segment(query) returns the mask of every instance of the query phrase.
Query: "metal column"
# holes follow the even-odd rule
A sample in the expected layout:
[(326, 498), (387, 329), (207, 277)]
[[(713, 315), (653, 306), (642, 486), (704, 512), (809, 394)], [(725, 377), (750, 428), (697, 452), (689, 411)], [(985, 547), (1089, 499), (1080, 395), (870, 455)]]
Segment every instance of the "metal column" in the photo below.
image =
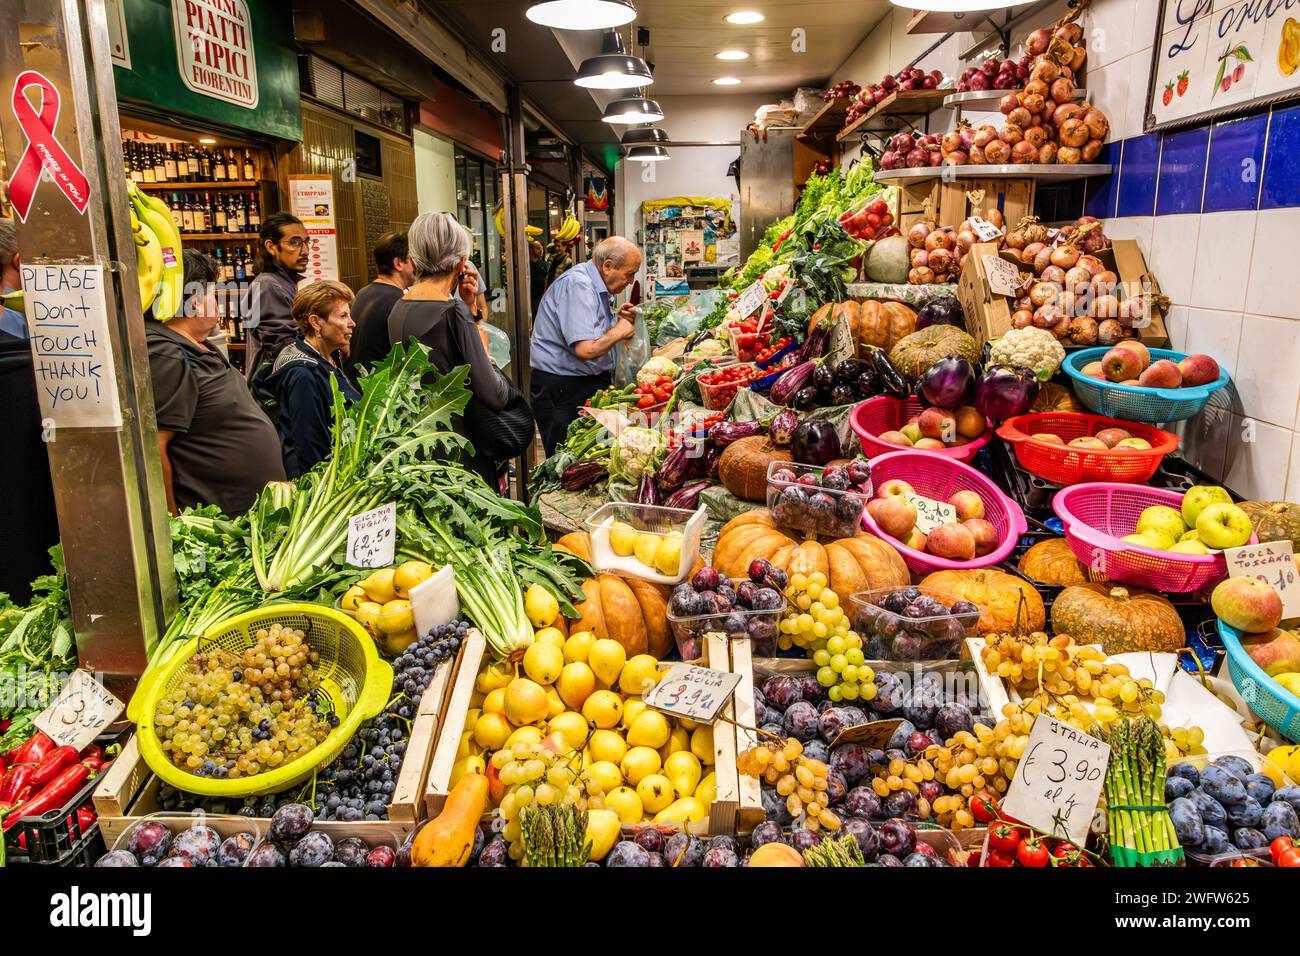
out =
[[(96, 327), (105, 331), (113, 359), (99, 371), (105, 382), (115, 382), (122, 425), (115, 427), (59, 427), (60, 418), (47, 418), (48, 448), (79, 657), (83, 667), (102, 674), (106, 686), (125, 697), (146, 664), (146, 649), (156, 639), (177, 602), (129, 210), (104, 0), (6, 0), (0, 7), (0, 124), (9, 172), (18, 172), (32, 133), (47, 145), (34, 151), (38, 159), (55, 142), (83, 175), (87, 200), (81, 212), (47, 171), (39, 178), (25, 221), (17, 224), (18, 245), (26, 279), (36, 284), (40, 265), (103, 266), (105, 315), (92, 317)], [(18, 99), (9, 102), (20, 76), (32, 84), (20, 124)], [(40, 295), (27, 296), (29, 327), (35, 322)], [(50, 110), (52, 94), (57, 94), (58, 110)]]
[[(502, 178), (501, 196), (506, 210), (505, 222), (509, 296), (514, 344), (512, 355), (514, 380), (526, 397), (530, 395), (531, 377), (530, 341), (531, 332), (530, 257), (527, 232), (528, 218), (528, 175), (521, 92), (516, 84), (508, 88), (508, 112), (505, 118), (505, 141), (506, 163)], [(535, 442), (516, 462), (518, 494), (521, 499), (528, 500), (530, 474), (536, 460)]]

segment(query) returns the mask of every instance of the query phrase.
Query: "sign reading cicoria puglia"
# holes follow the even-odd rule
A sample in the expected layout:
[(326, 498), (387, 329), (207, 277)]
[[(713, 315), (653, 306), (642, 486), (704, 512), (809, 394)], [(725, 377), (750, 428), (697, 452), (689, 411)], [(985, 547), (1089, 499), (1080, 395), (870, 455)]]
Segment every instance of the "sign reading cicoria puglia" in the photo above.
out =
[(182, 81), (191, 91), (250, 109), (257, 107), (259, 97), (251, 15), (244, 0), (172, 0), (178, 67)]

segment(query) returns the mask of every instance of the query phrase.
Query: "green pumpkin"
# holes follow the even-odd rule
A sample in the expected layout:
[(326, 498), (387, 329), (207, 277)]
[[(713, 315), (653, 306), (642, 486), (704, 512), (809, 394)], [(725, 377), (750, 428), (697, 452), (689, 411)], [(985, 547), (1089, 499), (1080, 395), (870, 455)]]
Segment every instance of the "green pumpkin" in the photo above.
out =
[(917, 381), (933, 363), (950, 355), (959, 355), (975, 365), (980, 356), (980, 347), (969, 334), (953, 326), (935, 325), (913, 333), (900, 340), (889, 353), (889, 359), (899, 372), (913, 382)]

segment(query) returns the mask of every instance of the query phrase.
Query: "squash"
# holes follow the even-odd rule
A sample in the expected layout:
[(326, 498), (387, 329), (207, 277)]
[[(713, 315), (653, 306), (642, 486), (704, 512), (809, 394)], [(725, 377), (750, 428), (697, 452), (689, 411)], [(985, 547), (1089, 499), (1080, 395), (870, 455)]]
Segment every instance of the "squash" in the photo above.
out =
[[(671, 591), (669, 587), (632, 577), (609, 573), (599, 573), (583, 583), (584, 600), (576, 605), (580, 618), (568, 622), (568, 633), (590, 631), (598, 638), (611, 638), (623, 646), (629, 658), (637, 654), (649, 654), (656, 658), (663, 658), (677, 646), (666, 618), (667, 604)], [(573, 532), (562, 537), (554, 547), (591, 561), (591, 544), (588, 532)], [(698, 559), (692, 572), (703, 565)]]
[(774, 445), (764, 436), (752, 436), (736, 440), (724, 450), (719, 461), (719, 477), (723, 485), (735, 496), (744, 500), (760, 502), (766, 500), (768, 466), (773, 461), (789, 462), (793, 459), (789, 452)]
[(1058, 634), (1070, 634), (1078, 644), (1100, 644), (1107, 654), (1134, 652), (1175, 652), (1186, 644), (1185, 628), (1177, 611), (1167, 599), (1155, 593), (1103, 583), (1092, 583), (1068, 587), (1054, 600), (1051, 614), (1053, 630)]
[(772, 842), (761, 845), (751, 856), (747, 865), (753, 867), (800, 868), (804, 866), (802, 855), (795, 849), (785, 844), (778, 842)]
[(917, 313), (907, 306), (897, 302), (866, 300), (860, 303), (852, 300), (823, 306), (810, 318), (808, 331), (810, 335), (830, 310), (835, 320), (844, 319), (847, 323), (857, 356), (862, 357), (873, 347), (888, 351), (903, 338), (916, 331)]
[(934, 362), (949, 355), (960, 355), (973, 364), (978, 363), (980, 356), (980, 347), (970, 335), (954, 326), (936, 325), (908, 335), (892, 347), (889, 353), (890, 361), (904, 377), (915, 383)]
[(1078, 412), (1083, 413), (1088, 411), (1079, 402), (1070, 388), (1051, 382), (1040, 383), (1039, 393), (1030, 407), (1029, 413), (1070, 412)]
[(900, 235), (883, 238), (874, 242), (866, 254), (864, 263), (869, 281), (891, 284), (902, 284), (907, 282), (910, 267), (908, 238)]
[(467, 772), (451, 790), (438, 816), (424, 824), (416, 834), (411, 849), (411, 864), (415, 867), (464, 867), (469, 860), (473, 847), (477, 828), (488, 803), (489, 784), (486, 775)]
[(799, 543), (779, 529), (766, 509), (757, 509), (735, 517), (721, 529), (712, 556), (712, 565), (721, 573), (734, 578), (747, 576), (749, 563), (758, 558), (766, 559), (789, 574), (822, 572), (827, 575), (829, 586), (844, 603), (855, 593), (878, 588), (905, 587), (910, 583), (909, 572), (899, 553), (887, 542), (862, 530), (852, 538), (837, 539), (823, 544), (811, 537)]
[(921, 590), (937, 598), (965, 600), (979, 606), (981, 614), (976, 630), (981, 634), (1010, 632), (1027, 633), (1042, 630), (1046, 623), (1046, 610), (1040, 594), (1030, 583), (1014, 575), (991, 568), (970, 570), (943, 570), (932, 573), (919, 582)]
[(1255, 532), (1261, 543), (1285, 540), (1291, 540), (1298, 555), (1300, 552), (1300, 504), (1277, 501), (1246, 501), (1239, 505), (1251, 520)]
[(1067, 586), (1101, 580), (1076, 557), (1069, 544), (1064, 538), (1050, 538), (1037, 543), (1027, 550), (1018, 563), (1019, 571), (1035, 583), (1059, 586)]

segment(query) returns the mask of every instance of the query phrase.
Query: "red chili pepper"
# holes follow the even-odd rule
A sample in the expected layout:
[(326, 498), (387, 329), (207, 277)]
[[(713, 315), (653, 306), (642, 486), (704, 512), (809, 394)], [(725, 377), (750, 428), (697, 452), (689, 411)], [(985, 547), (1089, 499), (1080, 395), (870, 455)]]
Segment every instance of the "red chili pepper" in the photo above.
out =
[(39, 731), (27, 741), (12, 751), (7, 756), (11, 765), (21, 763), (38, 764), (43, 761), (46, 755), (55, 748), (56, 744), (50, 737), (43, 732)]
[(70, 746), (60, 746), (51, 751), (46, 757), (36, 768), (29, 782), (32, 787), (39, 790), (56, 777), (62, 770), (78, 761), (78, 751)]
[(97, 814), (91, 803), (85, 803), (78, 807), (76, 811), (76, 819), (79, 830), (83, 833), (96, 823), (97, 819)]
[(4, 821), (3, 828), (6, 833), (25, 816), (40, 815), (56, 808), (67, 802), (93, 773), (89, 768), (78, 762), (65, 769), (41, 791), (9, 812)]
[(97, 757), (102, 761), (105, 756), (105, 751), (97, 745), (93, 743), (88, 745), (79, 752), (79, 758), (83, 760), (90, 757)]
[(5, 777), (0, 788), (0, 807), (13, 805), (21, 800), (21, 791), (25, 789), (35, 768), (30, 765), (21, 765), (12, 769)]
[(102, 760), (98, 757), (92, 756), (80, 761), (79, 762), (96, 772), (102, 772), (104, 766)]

